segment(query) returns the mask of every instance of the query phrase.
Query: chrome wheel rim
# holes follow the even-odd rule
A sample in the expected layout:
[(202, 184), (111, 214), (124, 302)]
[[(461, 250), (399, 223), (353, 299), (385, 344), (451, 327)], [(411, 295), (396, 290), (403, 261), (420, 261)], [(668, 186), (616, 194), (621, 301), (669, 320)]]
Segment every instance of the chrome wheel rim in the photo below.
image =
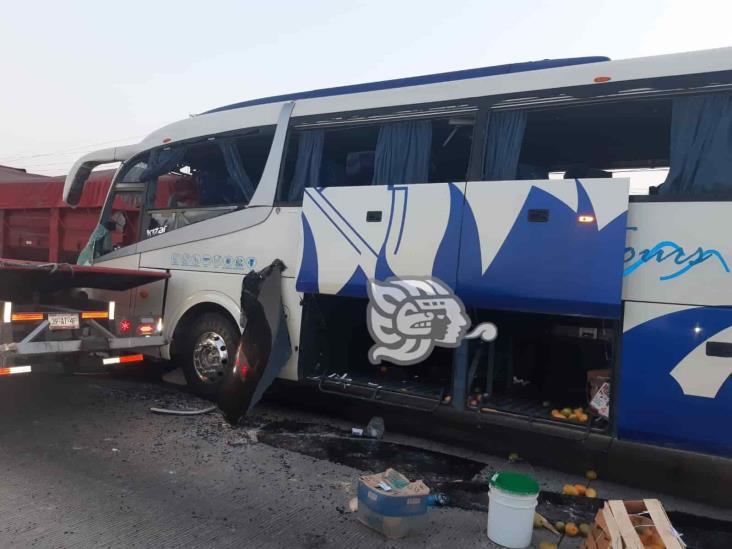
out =
[(193, 349), (193, 363), (196, 374), (200, 380), (206, 383), (217, 383), (223, 378), (228, 360), (228, 352), (224, 339), (218, 334), (214, 332), (204, 332), (197, 340)]

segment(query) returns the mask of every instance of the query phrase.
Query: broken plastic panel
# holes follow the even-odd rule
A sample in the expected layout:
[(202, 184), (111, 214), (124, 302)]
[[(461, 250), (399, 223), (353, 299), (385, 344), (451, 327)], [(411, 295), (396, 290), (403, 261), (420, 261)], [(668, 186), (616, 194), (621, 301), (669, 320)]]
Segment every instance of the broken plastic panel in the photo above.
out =
[(258, 272), (252, 271), (245, 276), (242, 283), (241, 304), (241, 323), (243, 331), (236, 355), (233, 368), (226, 373), (218, 398), (218, 405), (227, 421), (235, 425), (259, 400), (264, 392), (272, 383), (290, 356), (291, 350), (283, 315), (281, 295), (281, 273), (286, 266), (278, 259), (271, 264)]

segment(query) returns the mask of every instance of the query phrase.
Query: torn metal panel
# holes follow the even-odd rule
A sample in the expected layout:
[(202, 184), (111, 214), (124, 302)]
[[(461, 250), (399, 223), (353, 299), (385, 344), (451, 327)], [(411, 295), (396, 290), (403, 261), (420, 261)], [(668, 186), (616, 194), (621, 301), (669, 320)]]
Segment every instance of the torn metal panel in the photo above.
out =
[(277, 376), (291, 354), (290, 343), (284, 319), (281, 292), (281, 273), (286, 267), (280, 260), (276, 260), (269, 266), (257, 272), (253, 271), (245, 276), (242, 285), (240, 323), (244, 329), (236, 354), (233, 368), (227, 372), (219, 393), (218, 405), (227, 421), (235, 425), (258, 401)]

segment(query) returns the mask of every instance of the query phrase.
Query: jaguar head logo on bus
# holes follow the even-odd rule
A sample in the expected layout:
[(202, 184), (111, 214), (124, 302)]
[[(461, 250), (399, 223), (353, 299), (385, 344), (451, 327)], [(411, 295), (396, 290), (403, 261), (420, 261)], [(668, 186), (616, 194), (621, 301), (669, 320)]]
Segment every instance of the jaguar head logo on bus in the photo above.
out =
[(435, 278), (419, 277), (404, 279), (394, 277), (384, 281), (370, 280), (367, 288), (369, 299), (367, 310), (367, 325), (375, 344), (369, 351), (369, 361), (376, 365), (384, 360), (401, 365), (415, 364), (427, 358), (436, 346), (453, 348), (459, 346), (463, 339), (480, 337), (485, 341), (493, 341), (497, 335), (497, 328), (491, 323), (482, 323), (466, 336), (470, 321), (462, 302), (447, 285)]

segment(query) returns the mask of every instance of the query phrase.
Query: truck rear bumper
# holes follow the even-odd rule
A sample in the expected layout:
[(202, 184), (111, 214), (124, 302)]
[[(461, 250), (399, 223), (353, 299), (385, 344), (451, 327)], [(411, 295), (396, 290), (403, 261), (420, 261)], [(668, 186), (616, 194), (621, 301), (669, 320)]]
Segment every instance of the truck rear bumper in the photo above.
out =
[(142, 350), (146, 348), (154, 348), (167, 344), (163, 335), (149, 336), (114, 338), (95, 338), (91, 340), (46, 341), (9, 343), (0, 345), (0, 355), (15, 355), (22, 356), (72, 353), (79, 352), (97, 352), (130, 350)]

